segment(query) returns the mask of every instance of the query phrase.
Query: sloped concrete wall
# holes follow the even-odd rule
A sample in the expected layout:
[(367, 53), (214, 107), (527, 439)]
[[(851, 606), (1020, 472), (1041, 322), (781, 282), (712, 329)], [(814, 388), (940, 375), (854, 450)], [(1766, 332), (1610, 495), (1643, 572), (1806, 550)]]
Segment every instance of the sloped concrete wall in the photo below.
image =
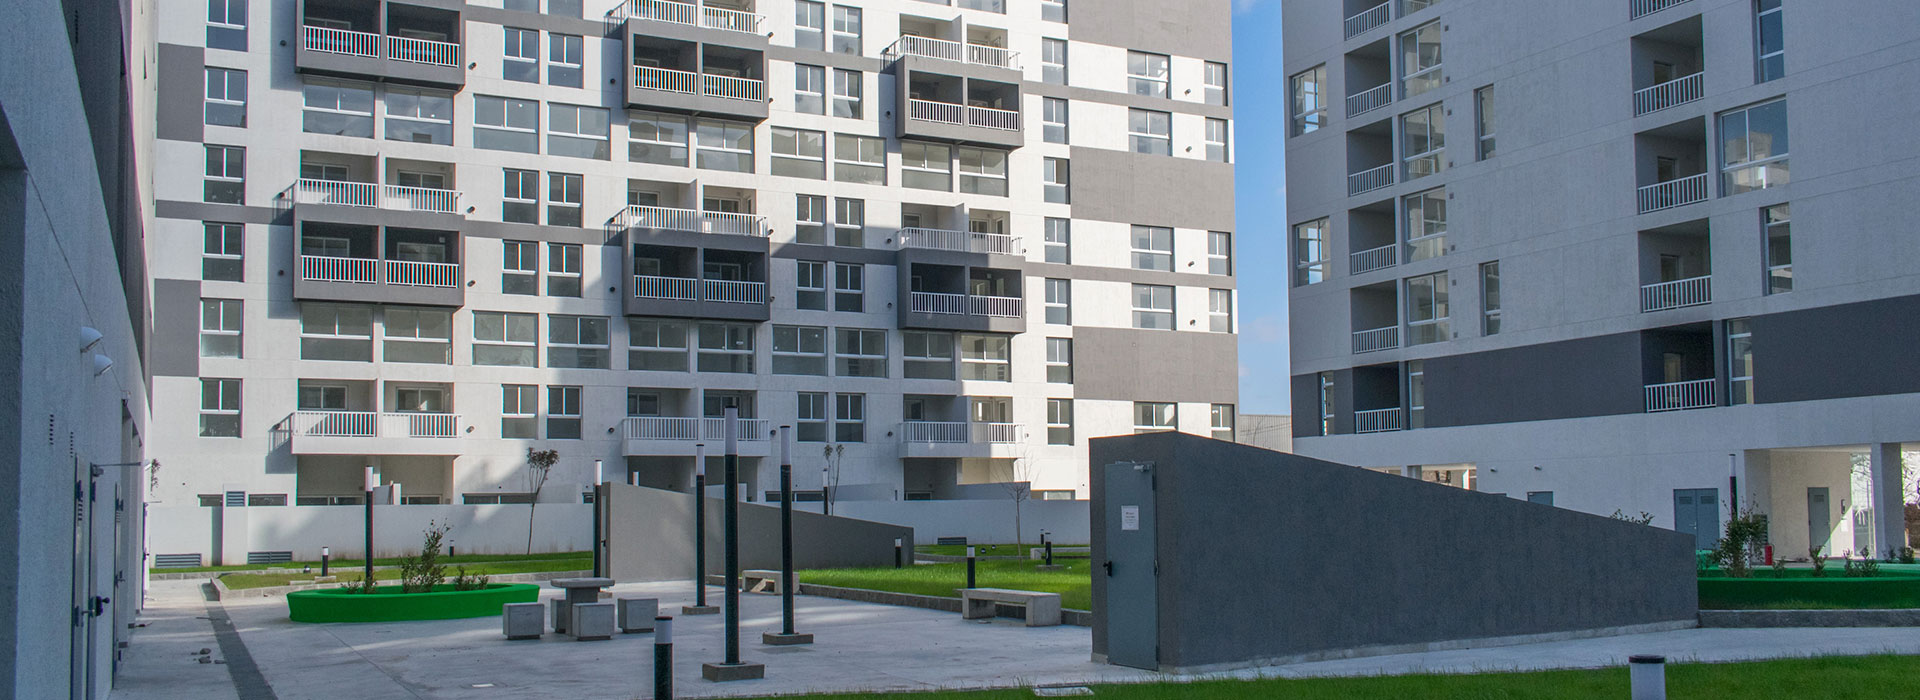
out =
[[(694, 498), (693, 494), (620, 484), (606, 484), (606, 517), (607, 575), (622, 582), (692, 579), (694, 569)], [(795, 567), (801, 568), (893, 566), (894, 540), (899, 538), (909, 557), (914, 545), (913, 528), (799, 511), (793, 513)], [(778, 569), (781, 565), (779, 506), (739, 503), (740, 561), (742, 569)], [(707, 571), (711, 574), (724, 571), (724, 499), (708, 498), (706, 506)]]

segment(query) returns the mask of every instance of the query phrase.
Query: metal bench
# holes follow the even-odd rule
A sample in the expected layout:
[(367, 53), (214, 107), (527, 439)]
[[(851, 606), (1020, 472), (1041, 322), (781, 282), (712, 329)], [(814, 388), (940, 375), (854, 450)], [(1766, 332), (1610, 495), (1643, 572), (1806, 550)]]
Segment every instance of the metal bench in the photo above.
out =
[(997, 606), (1002, 603), (1022, 606), (1025, 611), (1025, 625), (1031, 627), (1061, 625), (1061, 599), (1059, 594), (994, 588), (960, 589), (963, 619), (975, 619), (992, 618), (997, 614)]

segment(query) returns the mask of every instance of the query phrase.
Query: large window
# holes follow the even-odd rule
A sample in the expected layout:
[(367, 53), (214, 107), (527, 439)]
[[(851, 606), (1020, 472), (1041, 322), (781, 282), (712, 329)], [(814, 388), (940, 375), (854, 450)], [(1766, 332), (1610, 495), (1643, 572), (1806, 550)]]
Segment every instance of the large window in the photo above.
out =
[(202, 279), (209, 281), (244, 281), (244, 228), (242, 224), (230, 223), (205, 222), (203, 234)]
[(207, 48), (224, 50), (247, 51), (248, 0), (209, 0), (205, 44)]
[(547, 148), (550, 155), (565, 156), (605, 160), (609, 158), (610, 128), (610, 118), (608, 109), (549, 103), (549, 118)]
[(1041, 0), (1040, 3), (1042, 20), (1047, 21), (1067, 23), (1067, 0)]
[(1209, 289), (1209, 332), (1224, 333), (1233, 333), (1233, 291), (1226, 289)]
[(1408, 327), (1408, 345), (1415, 345), (1443, 341), (1449, 338), (1448, 276), (1445, 271), (1406, 279), (1405, 283), (1407, 303), (1406, 312)]
[(1791, 213), (1789, 204), (1782, 204), (1762, 209), (1762, 221), (1765, 234), (1765, 263), (1767, 280), (1766, 293), (1771, 294), (1792, 291), (1794, 282), (1792, 262)]
[(820, 195), (798, 194), (796, 198), (795, 225), (794, 241), (799, 244), (822, 245), (826, 244), (826, 198)]
[(548, 328), (547, 366), (557, 368), (608, 369), (610, 361), (609, 319), (605, 317), (560, 315), (551, 314), (547, 316)]
[(390, 362), (451, 365), (451, 312), (443, 309), (387, 307), (384, 312), (382, 361)]
[(688, 135), (686, 118), (678, 116), (647, 112), (631, 112), (629, 127), (629, 161), (635, 162), (682, 166), (688, 163)]
[(1444, 150), (1445, 146), (1445, 123), (1443, 106), (1437, 104), (1429, 107), (1411, 112), (1402, 116), (1402, 159), (1404, 166), (1404, 178), (1410, 180), (1436, 174), (1445, 168)]
[(583, 36), (556, 34), (549, 34), (549, 54), (547, 68), (547, 80), (550, 85), (578, 88), (583, 86)]
[(502, 77), (507, 80), (534, 83), (539, 82), (538, 62), (539, 58), (539, 34), (538, 30), (504, 27)]
[(1071, 325), (1071, 283), (1070, 279), (1045, 278), (1043, 282), (1044, 296), (1044, 319), (1047, 324)]
[(775, 325), (772, 334), (772, 373), (782, 375), (806, 375), (823, 376), (827, 375), (826, 327)]
[(1135, 51), (1128, 51), (1128, 81), (1129, 91), (1135, 95), (1166, 98), (1170, 96), (1169, 63), (1169, 56)]
[(1171, 155), (1170, 123), (1172, 117), (1166, 112), (1129, 108), (1129, 137), (1133, 152), (1151, 155)]
[(772, 174), (793, 177), (813, 179), (825, 179), (825, 133), (820, 131), (776, 127), (771, 128), (772, 149)]
[(864, 200), (849, 198), (835, 198), (833, 229), (834, 233), (833, 245), (844, 247), (864, 247), (865, 239)]
[(1494, 110), (1494, 87), (1488, 86), (1476, 90), (1474, 94), (1474, 104), (1476, 124), (1477, 148), (1477, 160), (1483, 160), (1493, 157), (1496, 152), (1495, 119)]
[(753, 130), (751, 125), (702, 119), (697, 122), (696, 133), (696, 163), (699, 168), (724, 171), (753, 172)]
[(706, 322), (700, 324), (697, 370), (703, 372), (752, 374), (754, 370), (754, 324)]
[(1073, 399), (1047, 399), (1047, 445), (1072, 445), (1074, 440), (1073, 413)]
[(237, 438), (241, 436), (241, 379), (206, 379), (201, 380), (201, 400), (199, 437), (230, 437)]
[(1000, 196), (1006, 196), (1008, 192), (1007, 165), (1007, 152), (998, 150), (968, 147), (959, 147), (956, 152), (960, 175), (960, 191), (965, 193)]
[(1068, 118), (1069, 112), (1069, 102), (1067, 98), (1043, 97), (1042, 123), (1043, 141), (1047, 143), (1065, 144), (1069, 142)]
[(1226, 441), (1230, 442), (1235, 441), (1235, 407), (1231, 404), (1212, 404), (1210, 408), (1210, 419), (1211, 437), (1216, 440)]
[(951, 168), (951, 151), (949, 146), (916, 142), (902, 141), (900, 145), (902, 175), (901, 185), (911, 188), (944, 191), (952, 191)]
[(808, 310), (826, 310), (826, 263), (821, 261), (802, 261), (796, 261), (796, 290), (795, 294), (796, 308)]
[(797, 417), (795, 433), (795, 439), (800, 442), (826, 442), (828, 419), (827, 403), (829, 394), (823, 392), (797, 392)]
[(834, 269), (834, 311), (861, 313), (864, 309), (864, 265), (859, 263), (836, 263), (832, 264)]
[(537, 439), (538, 387), (534, 385), (520, 385), (508, 384), (502, 386), (502, 404), (501, 437), (505, 439)]
[(473, 365), (536, 367), (538, 318), (536, 314), (477, 311), (473, 313)]
[(503, 294), (532, 295), (538, 294), (538, 243), (530, 241), (503, 240), (503, 264), (501, 288)]
[(1069, 219), (1047, 217), (1043, 223), (1044, 249), (1044, 258), (1046, 262), (1053, 263), (1068, 264), (1071, 260), (1071, 225)]
[(950, 380), (955, 377), (954, 362), (954, 337), (952, 333), (928, 331), (903, 331), (903, 376), (910, 379), (941, 379)]
[(1133, 225), (1131, 229), (1132, 253), (1132, 265), (1133, 269), (1168, 271), (1173, 270), (1173, 229), (1168, 227)]
[(826, 90), (825, 81), (826, 69), (821, 66), (802, 64), (794, 64), (795, 85), (794, 92), (794, 111), (809, 114), (826, 114)]
[(242, 204), (244, 199), (245, 148), (232, 146), (206, 145), (205, 150), (205, 172), (203, 201), (210, 203), (229, 204)]
[(866, 398), (865, 394), (835, 393), (836, 407), (834, 425), (836, 442), (847, 443), (865, 442)]
[(202, 299), (200, 342), (200, 357), (237, 358), (242, 356), (242, 301), (235, 299)]
[(537, 171), (508, 168), (503, 170), (503, 186), (501, 216), (502, 222), (517, 223), (538, 223), (539, 175)]
[(1406, 363), (1407, 429), (1425, 428), (1424, 419), (1425, 380), (1424, 361), (1414, 360)]
[(1174, 287), (1162, 285), (1132, 284), (1132, 319), (1134, 328), (1158, 330), (1174, 330)]
[(1440, 256), (1446, 254), (1447, 212), (1447, 195), (1444, 187), (1408, 196), (1403, 201), (1406, 223), (1406, 262), (1412, 262)]
[(1062, 39), (1042, 38), (1042, 53), (1041, 57), (1042, 69), (1042, 82), (1058, 85), (1068, 85), (1068, 42)]
[(396, 87), (388, 87), (385, 97), (385, 139), (397, 141), (447, 145), (453, 144), (453, 101), (449, 94)]
[(582, 418), (582, 386), (548, 386), (546, 418), (546, 438), (550, 440), (557, 439), (580, 439)]
[(837, 328), (834, 363), (836, 376), (847, 377), (886, 377), (888, 360), (885, 330)]
[(1768, 82), (1784, 75), (1783, 13), (1781, 0), (1756, 0), (1756, 83)]
[(1143, 433), (1172, 431), (1177, 429), (1177, 405), (1169, 402), (1143, 402), (1135, 401), (1134, 406), (1134, 433)]
[(1785, 100), (1776, 100), (1721, 114), (1719, 118), (1722, 158), (1722, 193), (1728, 195), (1784, 185), (1789, 182), (1787, 109)]
[(247, 110), (247, 73), (241, 70), (205, 67), (205, 97), (203, 105), (203, 121), (207, 125), (245, 127)]
[(479, 95), (474, 96), (474, 148), (532, 153), (538, 153), (538, 105), (537, 101)]
[(1226, 119), (1207, 118), (1205, 122), (1205, 134), (1206, 160), (1224, 163), (1230, 161), (1229, 137), (1229, 123)]
[(834, 5), (832, 9), (832, 27), (831, 50), (836, 53), (862, 55), (862, 13), (860, 8), (843, 5)]
[(1442, 27), (1439, 22), (1434, 22), (1402, 34), (1399, 38), (1401, 57), (1402, 99), (1410, 98), (1442, 85), (1442, 54), (1441, 43)]
[(961, 367), (961, 380), (1011, 381), (1011, 366), (1010, 337), (1002, 335), (959, 334), (956, 339), (960, 347)]
[(1228, 66), (1224, 63), (1208, 61), (1204, 63), (1203, 81), (1204, 85), (1204, 99), (1206, 104), (1224, 106), (1228, 104)]
[(1296, 75), (1290, 79), (1292, 113), (1291, 120), (1291, 133), (1296, 136), (1316, 131), (1328, 124), (1328, 111), (1325, 92), (1327, 71), (1325, 65), (1320, 65)]
[(1327, 240), (1329, 220), (1324, 218), (1297, 224), (1293, 226), (1294, 274), (1293, 286), (1300, 286), (1322, 282), (1327, 276)]
[(1320, 436), (1327, 436), (1335, 434), (1335, 401), (1334, 384), (1331, 373), (1318, 373), (1318, 399)]
[(310, 360), (364, 362), (372, 362), (372, 320), (370, 307), (306, 303), (301, 305), (301, 359)]
[(863, 73), (856, 70), (835, 68), (833, 75), (832, 116), (856, 119), (863, 119)]
[(1753, 381), (1753, 339), (1749, 319), (1728, 319), (1726, 325), (1729, 380), (1729, 405), (1746, 405), (1754, 402)]
[(689, 326), (687, 321), (636, 318), (628, 320), (629, 330), (629, 369), (653, 371), (688, 371), (688, 352)]
[(1046, 379), (1049, 383), (1073, 384), (1072, 367), (1072, 338), (1046, 338), (1046, 355), (1045, 359)]
[(884, 185), (886, 181), (885, 159), (886, 153), (885, 139), (847, 134), (834, 134), (834, 179), (838, 181), (865, 184)]
[(1219, 275), (1232, 275), (1232, 236), (1231, 232), (1211, 231), (1208, 234), (1208, 249), (1207, 253), (1208, 265), (1208, 274)]
[(1500, 287), (1500, 264), (1498, 260), (1481, 264), (1482, 329), (1483, 335), (1495, 335), (1501, 331), (1502, 321), (1502, 307)]
[(582, 293), (582, 263), (583, 249), (581, 244), (559, 243), (549, 242), (548, 247), (548, 256), (546, 296), (580, 297)]
[(795, 46), (802, 49), (825, 50), (825, 4), (814, 0), (796, 0), (795, 5), (796, 12), (794, 26)]
[(1069, 159), (1047, 157), (1043, 159), (1042, 181), (1044, 202), (1070, 204), (1070, 163)]
[(556, 173), (548, 173), (547, 223), (551, 226), (561, 226), (578, 227), (583, 225), (584, 218), (582, 201), (584, 186), (582, 174)]

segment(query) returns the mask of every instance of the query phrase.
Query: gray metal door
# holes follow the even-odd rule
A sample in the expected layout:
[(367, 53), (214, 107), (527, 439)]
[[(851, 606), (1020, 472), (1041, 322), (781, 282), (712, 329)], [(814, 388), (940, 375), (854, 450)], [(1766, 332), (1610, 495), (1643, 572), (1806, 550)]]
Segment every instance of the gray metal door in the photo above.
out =
[(1103, 515), (1106, 560), (1103, 564), (1106, 579), (1105, 613), (1108, 659), (1111, 664), (1153, 670), (1158, 670), (1157, 570), (1154, 508), (1154, 478), (1151, 463), (1123, 463), (1106, 464)]
[(1676, 489), (1674, 493), (1675, 531), (1695, 535), (1697, 549), (1713, 549), (1719, 537), (1717, 489)]
[(1808, 487), (1807, 492), (1807, 506), (1810, 549), (1823, 551), (1827, 548), (1832, 527), (1831, 514), (1829, 510), (1829, 490), (1825, 487)]

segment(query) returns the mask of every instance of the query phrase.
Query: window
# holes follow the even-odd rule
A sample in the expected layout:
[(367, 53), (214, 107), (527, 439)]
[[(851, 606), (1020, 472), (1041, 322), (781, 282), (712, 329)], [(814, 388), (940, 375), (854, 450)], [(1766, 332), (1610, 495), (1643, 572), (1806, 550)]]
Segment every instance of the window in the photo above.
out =
[(396, 141), (448, 145), (453, 144), (453, 101), (450, 95), (389, 86), (385, 96), (385, 139)]
[(547, 386), (546, 438), (550, 440), (557, 439), (581, 439), (581, 400), (582, 386)]
[(502, 386), (502, 404), (501, 437), (505, 439), (535, 439), (537, 422), (537, 387), (533, 385), (520, 385), (508, 384)]
[(773, 329), (772, 342), (772, 373), (782, 375), (804, 375), (825, 376), (827, 372), (826, 351), (826, 331), (825, 327), (775, 325)]
[(609, 158), (609, 141), (610, 119), (607, 109), (549, 103), (549, 118), (547, 148), (549, 154), (554, 155), (605, 160)]
[(1446, 271), (1410, 278), (1405, 281), (1407, 302), (1406, 315), (1408, 323), (1408, 346), (1442, 341), (1449, 338), (1448, 277)]
[(1211, 404), (1210, 416), (1211, 437), (1216, 440), (1235, 442), (1235, 407), (1231, 404)]
[(1068, 120), (1069, 102), (1066, 98), (1043, 97), (1042, 123), (1043, 139), (1046, 143), (1065, 144), (1069, 143)]
[(1403, 201), (1406, 223), (1407, 248), (1405, 261), (1412, 262), (1446, 255), (1447, 211), (1447, 195), (1445, 187), (1408, 196)]
[(1169, 56), (1133, 51), (1128, 51), (1128, 81), (1129, 91), (1135, 95), (1166, 98), (1170, 96), (1169, 63)]
[(1756, 53), (1756, 83), (1764, 83), (1781, 77), (1784, 73), (1783, 13), (1781, 0), (1756, 0)]
[(1334, 411), (1335, 406), (1334, 385), (1331, 373), (1319, 373), (1318, 378), (1318, 399), (1320, 418), (1320, 430), (1319, 435), (1326, 436), (1335, 434)]
[(701, 372), (734, 373), (752, 374), (754, 370), (754, 325), (748, 324), (707, 322), (700, 324), (697, 370)]
[(1207, 252), (1208, 266), (1208, 273), (1215, 275), (1232, 275), (1232, 233), (1211, 230), (1208, 234), (1208, 248)]
[(836, 53), (862, 55), (862, 14), (860, 8), (841, 5), (833, 5), (832, 46), (831, 50)]
[(1474, 99), (1476, 126), (1476, 135), (1478, 140), (1477, 159), (1484, 160), (1492, 157), (1496, 154), (1495, 142), (1494, 89), (1491, 85), (1474, 91)]
[(954, 379), (954, 337), (952, 333), (925, 331), (903, 331), (903, 376), (910, 379), (936, 379), (949, 380)]
[(1044, 219), (1043, 229), (1045, 262), (1067, 264), (1071, 262), (1071, 227), (1069, 219), (1048, 217)]
[(1044, 296), (1045, 322), (1050, 324), (1071, 325), (1071, 280), (1048, 278), (1043, 280)]
[(1722, 114), (1719, 118), (1722, 156), (1723, 194), (1730, 195), (1784, 185), (1789, 183), (1787, 115), (1784, 99), (1769, 102)]
[(504, 27), (504, 37), (502, 77), (507, 80), (534, 83), (539, 82), (538, 58), (539, 54), (539, 32), (535, 30), (510, 27)]
[(884, 185), (886, 181), (885, 160), (886, 150), (885, 139), (847, 134), (836, 134), (834, 146), (834, 179), (838, 181), (866, 184)]
[(886, 343), (886, 330), (838, 328), (836, 332), (835, 357), (835, 375), (843, 377), (874, 377), (883, 378), (887, 376), (888, 353)]
[(1206, 160), (1223, 163), (1228, 162), (1230, 153), (1228, 145), (1229, 135), (1229, 124), (1226, 119), (1207, 118), (1205, 122), (1205, 134)]
[(839, 263), (834, 263), (834, 310), (845, 312), (863, 312), (864, 277), (864, 265), (857, 263)]
[(1068, 338), (1046, 338), (1046, 350), (1045, 365), (1047, 382), (1069, 384), (1073, 383), (1072, 370), (1072, 340)]
[(685, 372), (688, 368), (688, 345), (689, 327), (686, 321), (650, 319), (629, 319), (629, 359), (628, 368), (632, 370)]
[(538, 223), (539, 174), (537, 171), (513, 169), (509, 168), (503, 171), (502, 221), (514, 223)]
[(863, 118), (863, 75), (861, 71), (835, 68), (833, 72), (834, 77), (833, 86), (832, 116), (857, 119)]
[(824, 132), (780, 127), (771, 127), (772, 147), (772, 174), (777, 175), (814, 179), (825, 179), (825, 147)]
[(828, 394), (821, 392), (797, 392), (797, 416), (795, 438), (798, 442), (826, 442), (827, 424), (828, 419), (827, 404)]
[(795, 242), (801, 244), (822, 245), (826, 243), (826, 198), (819, 195), (798, 194), (796, 198), (796, 213)]
[(210, 203), (233, 204), (243, 204), (244, 190), (245, 148), (230, 146), (207, 145), (205, 149), (206, 161), (203, 201)]
[(1406, 362), (1407, 392), (1407, 428), (1412, 429), (1424, 428), (1424, 361), (1418, 360)]
[(1227, 64), (1209, 61), (1204, 63), (1203, 79), (1204, 89), (1204, 100), (1206, 104), (1224, 106), (1228, 104), (1228, 69)]
[(1129, 109), (1129, 133), (1132, 152), (1153, 155), (1171, 155), (1170, 126), (1170, 114), (1166, 112), (1136, 109)]
[(388, 307), (384, 312), (382, 361), (390, 362), (451, 365), (451, 311), (439, 309)]
[(206, 67), (205, 72), (205, 99), (203, 105), (204, 124), (212, 125), (246, 127), (247, 86), (246, 71), (211, 67)]
[(1409, 180), (1436, 174), (1445, 168), (1444, 152), (1445, 140), (1444, 109), (1442, 105), (1437, 104), (1402, 116), (1402, 157), (1405, 173), (1404, 177)]
[(1294, 225), (1294, 256), (1295, 264), (1294, 287), (1322, 282), (1326, 278), (1327, 266), (1327, 256), (1326, 241), (1329, 223), (1328, 219), (1323, 218)]
[(549, 34), (549, 61), (547, 67), (547, 82), (551, 85), (578, 88), (583, 86), (582, 70), (584, 50), (582, 36), (559, 34)]
[(965, 147), (959, 147), (956, 152), (960, 175), (960, 192), (967, 193), (1000, 196), (1006, 196), (1008, 192), (1007, 165), (1007, 153), (999, 150)]
[(1043, 159), (1043, 171), (1042, 176), (1044, 200), (1051, 203), (1070, 203), (1070, 163), (1068, 159), (1047, 157)]
[(802, 64), (794, 64), (795, 85), (794, 98), (794, 111), (809, 114), (825, 114), (825, 67)]
[(208, 17), (205, 43), (207, 48), (240, 51), (247, 51), (247, 20), (248, 0), (208, 0)]
[(473, 313), (473, 365), (536, 367), (538, 318), (536, 314), (477, 311)]
[(1224, 333), (1233, 333), (1233, 291), (1226, 289), (1209, 289), (1209, 332)]
[(906, 187), (942, 191), (951, 191), (951, 152), (949, 146), (914, 142), (902, 141), (900, 145), (902, 177), (901, 184)]
[(1792, 248), (1791, 243), (1791, 216), (1789, 204), (1781, 204), (1762, 209), (1762, 221), (1765, 234), (1765, 262), (1767, 278), (1766, 293), (1771, 294), (1786, 292), (1793, 290)]
[(551, 314), (547, 316), (548, 328), (547, 367), (559, 368), (608, 369), (610, 360), (609, 321), (607, 317), (559, 315)]
[(1059, 85), (1068, 85), (1068, 41), (1059, 39), (1042, 38), (1042, 53), (1041, 57), (1042, 67), (1042, 82)]
[(714, 170), (741, 172), (753, 172), (753, 131), (750, 125), (702, 119), (696, 123), (696, 167)]
[(961, 334), (956, 337), (961, 353), (961, 380), (1011, 381), (1010, 337), (999, 335), (981, 335)]
[(1172, 271), (1173, 228), (1163, 227), (1132, 225), (1132, 265), (1133, 269), (1168, 271)]
[(1442, 28), (1440, 22), (1434, 22), (1402, 34), (1399, 39), (1401, 50), (1402, 99), (1407, 99), (1441, 86), (1442, 82), (1441, 64), (1442, 60), (1441, 40)]
[(474, 129), (473, 146), (482, 149), (538, 153), (538, 103), (534, 101), (481, 95), (475, 95), (474, 100)]
[(1290, 79), (1292, 110), (1291, 133), (1296, 136), (1316, 131), (1328, 124), (1328, 111), (1325, 92), (1326, 84), (1326, 65), (1320, 65), (1296, 75)]
[(864, 213), (864, 200), (847, 198), (835, 198), (834, 238), (833, 245), (845, 247), (863, 247), (865, 242)]
[(504, 240), (503, 249), (502, 294), (537, 295), (537, 270), (538, 244), (530, 241)]
[(199, 437), (241, 437), (240, 397), (241, 379), (201, 379), (202, 388)]
[(1726, 323), (1729, 381), (1729, 405), (1754, 404), (1753, 381), (1753, 340), (1749, 319), (1728, 319)]
[(243, 281), (244, 272), (243, 268), (244, 230), (242, 224), (206, 222), (204, 226), (204, 239), (202, 265), (202, 280), (215, 281)]
[(581, 226), (583, 222), (583, 209), (582, 202), (583, 178), (580, 174), (557, 173), (548, 173), (548, 191), (547, 224), (553, 226)]
[(1160, 330), (1174, 330), (1174, 286), (1135, 284), (1131, 286), (1133, 307), (1132, 316), (1134, 328)]
[(1074, 440), (1073, 417), (1073, 399), (1047, 399), (1047, 445), (1072, 445)]
[(648, 112), (632, 112), (629, 124), (629, 161), (634, 162), (684, 166), (688, 163), (688, 137), (686, 120), (682, 117)]
[(1483, 314), (1482, 335), (1496, 335), (1501, 331), (1502, 315), (1500, 292), (1500, 261), (1492, 261), (1480, 265)]
[(1067, 23), (1067, 0), (1041, 0), (1040, 3), (1042, 20), (1047, 21)]
[(202, 299), (200, 343), (200, 357), (237, 358), (242, 357), (242, 301), (226, 299)]
[(1155, 402), (1134, 402), (1134, 433), (1143, 433), (1177, 430), (1177, 408), (1175, 403)]
[(795, 33), (795, 48), (817, 50), (824, 50), (825, 4), (812, 0), (796, 0)]
[(826, 310), (826, 274), (824, 261), (796, 261), (796, 307), (800, 309), (819, 310)]
[(310, 360), (364, 362), (372, 362), (372, 330), (371, 309), (367, 307), (306, 303), (301, 305), (301, 359)]
[(835, 441), (843, 443), (852, 442), (864, 442), (865, 401), (866, 396), (862, 394), (839, 393), (835, 395), (836, 403), (835, 426)]
[(548, 243), (547, 296), (580, 297), (582, 293), (582, 244)]

